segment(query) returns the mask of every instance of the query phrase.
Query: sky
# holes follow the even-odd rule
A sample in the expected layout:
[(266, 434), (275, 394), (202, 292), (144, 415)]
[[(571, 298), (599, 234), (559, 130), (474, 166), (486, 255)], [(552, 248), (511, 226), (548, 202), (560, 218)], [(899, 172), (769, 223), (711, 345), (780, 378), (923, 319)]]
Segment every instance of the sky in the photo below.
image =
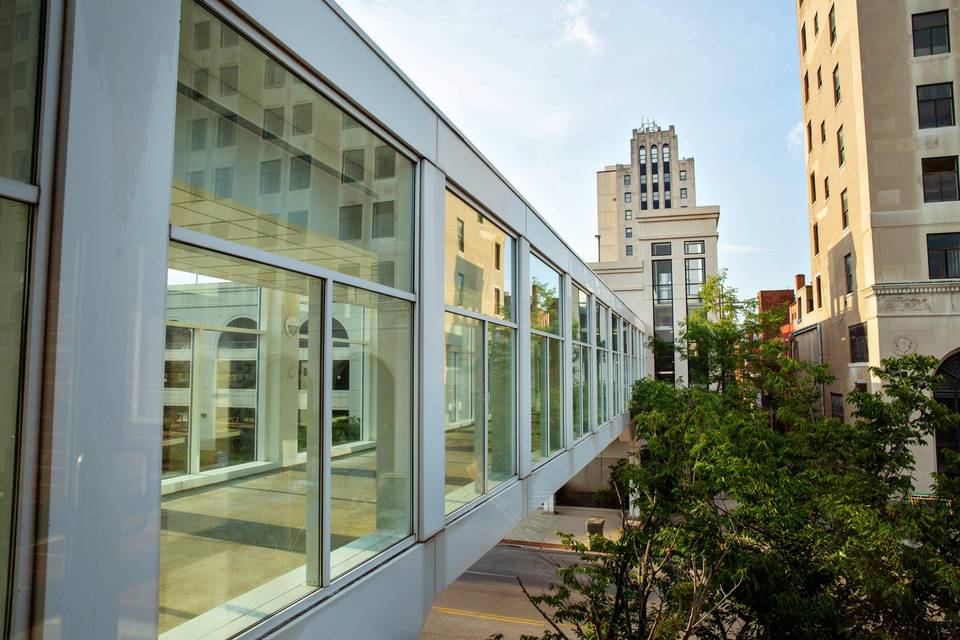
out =
[(649, 118), (665, 128), (675, 124), (679, 146), (674, 156), (696, 158), (697, 204), (720, 206), (719, 262), (742, 297), (753, 297), (759, 289), (791, 289), (793, 274), (809, 272), (806, 194), (797, 43), (793, 3), (748, 0), (518, 0), (338, 0), (344, 9), (587, 262), (596, 260), (596, 172), (609, 164), (628, 162), (631, 131)]

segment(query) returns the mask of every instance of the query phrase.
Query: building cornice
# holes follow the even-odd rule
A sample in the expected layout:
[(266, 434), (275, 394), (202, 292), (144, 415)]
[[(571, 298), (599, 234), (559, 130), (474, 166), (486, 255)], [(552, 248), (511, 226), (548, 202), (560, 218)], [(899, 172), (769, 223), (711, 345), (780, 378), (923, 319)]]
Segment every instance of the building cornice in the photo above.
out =
[(941, 280), (914, 281), (891, 283), (878, 283), (866, 288), (866, 296), (904, 295), (924, 293), (933, 294), (960, 293), (960, 279), (945, 279)]

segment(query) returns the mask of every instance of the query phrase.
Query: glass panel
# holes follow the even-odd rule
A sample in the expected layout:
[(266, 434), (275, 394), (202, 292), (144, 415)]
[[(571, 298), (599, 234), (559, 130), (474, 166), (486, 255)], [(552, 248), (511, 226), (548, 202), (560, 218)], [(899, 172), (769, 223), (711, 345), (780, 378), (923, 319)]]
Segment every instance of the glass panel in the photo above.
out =
[(548, 363), (547, 348), (547, 338), (539, 335), (531, 335), (531, 452), (533, 464), (547, 456), (547, 423), (549, 415)]
[(29, 235), (29, 208), (25, 205), (0, 199), (0, 622), (6, 619), (8, 595), (7, 590), (12, 544), (17, 451), (18, 445), (18, 409), (19, 405), (25, 290)]
[(549, 452), (552, 454), (562, 449), (564, 444), (563, 429), (563, 359), (562, 355), (563, 345), (562, 340), (549, 339), (549, 379), (550, 407), (549, 423), (550, 427), (549, 440)]
[(573, 408), (573, 429), (574, 439), (578, 439), (590, 431), (589, 422), (589, 348), (583, 345), (573, 344), (573, 396), (572, 400)]
[(609, 335), (608, 328), (609, 330), (608, 321), (607, 308), (602, 305), (598, 304), (596, 306), (596, 321), (595, 325), (596, 329), (596, 345), (603, 349), (607, 348), (607, 343)]
[(589, 343), (589, 299), (588, 294), (574, 285), (572, 288), (572, 303), (576, 306), (572, 315), (572, 333), (573, 339), (585, 343)]
[(530, 310), (531, 314), (530, 323), (531, 328), (558, 335), (562, 334), (560, 323), (560, 304), (561, 278), (560, 274), (532, 253), (530, 257), (531, 303)]
[(477, 426), (483, 412), (483, 325), (482, 321), (446, 313), (445, 384), (446, 405), (445, 420), (445, 513), (450, 513), (483, 494), (483, 430)]
[(488, 322), (487, 326), (488, 388), (488, 455), (487, 459), (488, 471), (488, 490), (493, 488), (516, 474), (516, 429), (515, 340), (515, 330)]
[[(247, 39), (211, 38), (208, 50), (196, 51), (192, 27), (181, 31), (171, 223), (312, 264), (406, 290), (412, 290), (414, 165), (306, 84), (297, 80)], [(182, 22), (185, 26), (210, 19), (214, 31), (228, 28), (192, 0), (183, 3)], [(231, 169), (230, 188), (226, 190), (225, 169)], [(385, 171), (393, 153), (393, 172)], [(225, 96), (219, 88), (230, 85)]]
[[(350, 361), (349, 388), (340, 399), (334, 394), (334, 407), (358, 427), (360, 441), (332, 461), (332, 491), (331, 573), (338, 576), (408, 536), (412, 530), (412, 303), (335, 283), (333, 291), (334, 360), (341, 359), (338, 350), (343, 349), (343, 359)], [(351, 340), (340, 342), (335, 338), (340, 331), (348, 333)]]
[(607, 352), (603, 350), (597, 350), (597, 366), (598, 372), (597, 381), (597, 425), (605, 423), (608, 419), (607, 390)]
[[(41, 30), (43, 19), (43, 2), (39, 0), (18, 0), (15, 4), (15, 9), (0, 11), (0, 175), (24, 182), (32, 182), (35, 152), (36, 120), (39, 93), (38, 86), (41, 46)], [(15, 3), (5, 3), (8, 8)]]
[[(160, 549), (160, 632), (176, 629), (184, 637), (229, 637), (314, 590), (319, 583), (318, 487), (312, 481), (319, 467), (319, 392), (315, 381), (293, 374), (305, 363), (319, 363), (319, 337), (301, 335), (300, 328), (311, 314), (318, 317), (310, 326), (321, 327), (321, 282), (297, 274), (171, 243), (167, 287), (167, 333), (164, 399), (163, 469), (166, 477), (192, 472), (190, 483), (180, 484), (176, 477), (163, 486)], [(306, 438), (305, 454), (298, 454), (300, 440)]]
[(514, 277), (514, 240), (489, 219), (448, 190), (445, 197), (445, 271), (446, 279), (445, 304), (454, 305), (489, 316), (510, 320), (514, 318), (512, 300)]

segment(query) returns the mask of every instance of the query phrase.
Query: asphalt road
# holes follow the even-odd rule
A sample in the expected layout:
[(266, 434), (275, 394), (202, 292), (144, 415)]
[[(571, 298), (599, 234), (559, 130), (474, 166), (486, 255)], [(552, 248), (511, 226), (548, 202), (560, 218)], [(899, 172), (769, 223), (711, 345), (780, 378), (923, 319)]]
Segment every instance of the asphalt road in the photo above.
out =
[(532, 595), (539, 593), (556, 580), (553, 565), (549, 562), (569, 563), (577, 557), (568, 554), (534, 551), (498, 545), (445, 590), (435, 601), (422, 633), (421, 640), (485, 640), (495, 633), (502, 633), (506, 640), (519, 640), (522, 634), (540, 635), (546, 627), (544, 620), (523, 594), (516, 580), (518, 575)]

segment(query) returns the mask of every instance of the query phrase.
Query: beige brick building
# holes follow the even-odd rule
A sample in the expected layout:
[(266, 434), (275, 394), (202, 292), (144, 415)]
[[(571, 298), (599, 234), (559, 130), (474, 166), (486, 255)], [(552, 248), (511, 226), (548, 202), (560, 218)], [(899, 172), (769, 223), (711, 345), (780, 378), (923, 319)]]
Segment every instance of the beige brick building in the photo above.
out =
[[(655, 336), (670, 344), (681, 331), (689, 310), (700, 305), (699, 290), (706, 277), (717, 273), (717, 233), (719, 206), (697, 206), (694, 158), (679, 158), (678, 138), (673, 125), (664, 130), (654, 123), (647, 123), (633, 131), (630, 141), (630, 163), (607, 166), (597, 173), (597, 208), (599, 239), (599, 262), (589, 265), (653, 330)], [(646, 350), (646, 370), (661, 379), (684, 383), (690, 380), (686, 360), (667, 350), (657, 358), (648, 346)]]
[[(960, 15), (958, 0), (796, 0), (808, 189), (809, 240), (812, 259), (810, 278), (799, 292), (798, 327), (794, 334), (801, 352), (829, 363), (836, 382), (825, 389), (824, 411), (849, 419), (848, 393), (856, 388), (874, 389), (877, 383), (868, 370), (884, 358), (916, 352), (940, 358), (947, 382), (936, 397), (956, 408), (960, 398), (960, 204), (958, 200), (957, 164), (960, 142), (955, 113), (955, 86), (960, 70), (956, 29)], [(929, 475), (937, 466), (937, 447), (960, 445), (960, 433), (943, 433), (918, 452), (917, 491), (929, 487)]]

